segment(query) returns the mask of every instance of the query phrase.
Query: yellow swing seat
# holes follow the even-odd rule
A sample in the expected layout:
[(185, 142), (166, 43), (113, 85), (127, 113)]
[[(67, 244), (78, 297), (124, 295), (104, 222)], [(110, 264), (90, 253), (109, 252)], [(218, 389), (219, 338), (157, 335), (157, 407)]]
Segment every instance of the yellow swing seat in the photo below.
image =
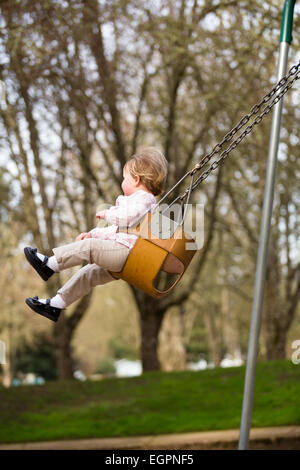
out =
[[(178, 226), (171, 237), (165, 239), (155, 236), (151, 227), (152, 213), (147, 213), (140, 223), (134, 228), (118, 229), (127, 233), (133, 233), (139, 236), (123, 267), (122, 271), (118, 272), (110, 272), (113, 277), (124, 280), (145, 292), (154, 298), (161, 298), (167, 295), (179, 281), (184, 273), (195, 253), (196, 249), (187, 249), (187, 244), (191, 244), (195, 248), (195, 243), (193, 239), (186, 236), (181, 226)], [(160, 273), (168, 273), (177, 276), (167, 288), (162, 290), (155, 285), (159, 279)]]

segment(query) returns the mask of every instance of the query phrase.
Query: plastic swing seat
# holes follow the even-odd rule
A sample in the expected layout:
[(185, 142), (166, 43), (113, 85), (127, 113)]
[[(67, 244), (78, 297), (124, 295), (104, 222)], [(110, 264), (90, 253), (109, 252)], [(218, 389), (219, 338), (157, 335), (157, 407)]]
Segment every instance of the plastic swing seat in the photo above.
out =
[[(161, 230), (158, 232), (154, 222), (153, 214), (147, 213), (141, 221), (134, 229), (130, 228), (123, 229), (119, 228), (119, 231), (137, 234), (138, 238), (123, 267), (122, 271), (118, 272), (110, 272), (112, 276), (117, 279), (121, 279), (133, 285), (146, 293), (152, 297), (158, 299), (167, 295), (175, 286), (180, 280), (194, 255), (196, 251), (194, 240), (185, 234), (182, 227), (175, 224), (171, 219), (163, 218), (168, 221), (170, 227), (173, 223), (173, 233), (165, 239), (162, 235)], [(171, 279), (166, 279), (161, 275), (165, 274)], [(166, 281), (172, 280), (170, 284), (166, 286)], [(162, 280), (163, 290), (159, 287)]]

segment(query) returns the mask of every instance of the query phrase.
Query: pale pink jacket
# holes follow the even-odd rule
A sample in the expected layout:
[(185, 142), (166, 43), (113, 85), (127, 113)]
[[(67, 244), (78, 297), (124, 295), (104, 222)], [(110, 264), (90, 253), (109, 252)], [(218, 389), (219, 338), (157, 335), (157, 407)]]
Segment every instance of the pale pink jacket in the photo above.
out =
[(143, 190), (139, 190), (129, 196), (120, 195), (116, 200), (115, 206), (113, 206), (106, 210), (104, 219), (111, 225), (99, 228), (97, 227), (91, 230), (92, 238), (99, 238), (105, 240), (114, 240), (132, 249), (138, 237), (132, 234), (121, 232), (117, 232), (118, 227), (129, 227), (133, 225), (155, 205), (156, 201), (154, 195)]

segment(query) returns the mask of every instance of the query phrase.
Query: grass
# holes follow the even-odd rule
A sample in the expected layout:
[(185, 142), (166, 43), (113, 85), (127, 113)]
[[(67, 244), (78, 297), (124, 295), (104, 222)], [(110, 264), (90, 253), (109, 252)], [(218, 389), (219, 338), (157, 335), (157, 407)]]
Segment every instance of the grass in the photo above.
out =
[[(191, 371), (169, 372), (150, 372), (134, 378), (116, 378), (95, 382), (88, 381), (84, 382), (70, 381), (52, 382), (39, 386), (23, 386), (7, 389), (0, 388), (0, 442), (6, 443), (81, 438), (144, 435), (228, 429), (239, 428), (242, 402), (245, 367), (224, 369), (220, 368), (196, 372)], [(287, 361), (273, 361), (258, 364), (252, 421), (252, 427), (291, 425), (300, 424), (300, 367)]]

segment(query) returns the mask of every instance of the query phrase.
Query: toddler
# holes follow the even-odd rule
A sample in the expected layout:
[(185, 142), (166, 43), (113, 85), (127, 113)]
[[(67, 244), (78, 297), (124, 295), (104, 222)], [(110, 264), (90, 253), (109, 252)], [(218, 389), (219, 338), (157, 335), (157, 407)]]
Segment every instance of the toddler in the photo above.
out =
[(163, 190), (167, 174), (167, 161), (161, 152), (152, 147), (146, 147), (128, 160), (123, 169), (123, 181), (121, 187), (124, 194), (117, 197), (115, 205), (106, 210), (97, 213), (96, 218), (106, 220), (110, 225), (102, 228), (94, 228), (90, 231), (78, 235), (76, 241), (53, 249), (54, 256), (49, 257), (37, 252), (37, 248), (25, 247), (24, 252), (26, 257), (29, 262), (45, 282), (56, 272), (87, 262), (87, 264), (75, 273), (57, 293), (52, 299), (39, 299), (38, 296), (27, 298), (26, 302), (29, 307), (37, 313), (55, 322), (57, 321), (62, 310), (80, 298), (88, 294), (91, 288), (116, 280), (108, 271), (118, 272), (122, 270), (127, 258), (137, 239), (137, 235), (117, 231), (119, 227), (131, 227), (156, 204), (155, 196), (159, 195)]

